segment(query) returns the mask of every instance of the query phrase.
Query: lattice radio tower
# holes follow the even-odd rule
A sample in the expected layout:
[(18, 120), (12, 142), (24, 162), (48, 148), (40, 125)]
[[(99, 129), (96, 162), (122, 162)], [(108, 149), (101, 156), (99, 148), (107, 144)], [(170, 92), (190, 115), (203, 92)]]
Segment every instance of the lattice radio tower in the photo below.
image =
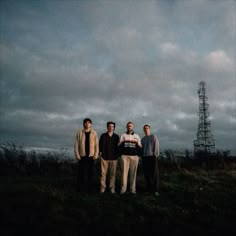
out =
[(202, 81), (199, 84), (198, 94), (199, 96), (199, 117), (198, 130), (196, 134), (198, 139), (194, 140), (194, 152), (195, 154), (204, 153), (215, 153), (215, 141), (212, 134), (211, 133), (211, 121), (209, 121), (209, 110), (208, 112), (209, 105), (207, 102), (208, 99), (206, 95), (206, 83)]

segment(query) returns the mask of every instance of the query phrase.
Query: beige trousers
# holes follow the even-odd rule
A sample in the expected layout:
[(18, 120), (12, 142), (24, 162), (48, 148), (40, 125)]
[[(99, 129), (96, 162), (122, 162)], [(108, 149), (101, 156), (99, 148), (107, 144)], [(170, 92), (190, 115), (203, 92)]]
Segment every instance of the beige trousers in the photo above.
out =
[(129, 170), (130, 172), (129, 180), (130, 188), (130, 192), (132, 193), (136, 193), (136, 179), (139, 157), (137, 156), (122, 155), (121, 158), (122, 177), (121, 182), (121, 194), (125, 193), (127, 189), (127, 185)]
[(101, 160), (101, 170), (100, 187), (100, 192), (104, 192), (106, 188), (106, 178), (109, 171), (109, 177), (110, 175), (109, 182), (109, 188), (112, 193), (115, 193), (115, 186), (116, 174), (117, 164), (117, 160), (104, 160), (102, 157)]

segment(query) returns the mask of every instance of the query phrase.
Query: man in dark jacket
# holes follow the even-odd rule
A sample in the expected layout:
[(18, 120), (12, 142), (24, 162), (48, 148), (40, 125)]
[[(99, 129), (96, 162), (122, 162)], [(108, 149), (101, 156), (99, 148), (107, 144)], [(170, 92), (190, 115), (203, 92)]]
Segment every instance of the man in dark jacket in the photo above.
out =
[(115, 124), (113, 121), (109, 121), (108, 123), (107, 121), (107, 132), (102, 134), (99, 141), (99, 147), (101, 159), (101, 170), (100, 189), (100, 193), (104, 193), (106, 189), (106, 177), (109, 170), (110, 177), (109, 180), (109, 189), (111, 193), (115, 193), (115, 181), (116, 177), (117, 161), (119, 155), (118, 150), (119, 136), (115, 133), (114, 132), (115, 128)]

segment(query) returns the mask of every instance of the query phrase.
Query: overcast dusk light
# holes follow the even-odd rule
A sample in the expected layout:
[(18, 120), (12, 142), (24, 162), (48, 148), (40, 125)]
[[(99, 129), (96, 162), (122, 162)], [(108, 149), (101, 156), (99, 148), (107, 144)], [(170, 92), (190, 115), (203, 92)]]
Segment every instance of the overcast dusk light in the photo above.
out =
[(131, 120), (134, 124), (134, 131), (143, 137), (143, 124), (149, 124), (153, 133), (158, 136), (161, 150), (168, 149), (179, 150), (192, 149), (198, 126), (199, 100), (197, 90), (200, 81), (206, 81), (206, 94), (208, 99), (212, 133), (214, 137), (216, 149), (229, 150), (235, 154), (236, 125), (236, 0), (139, 0), (135, 1), (127, 0), (79, 0), (53, 0), (27, 1), (1, 0), (0, 6), (0, 142), (11, 142), (32, 148), (51, 149), (72, 149), (77, 130), (82, 127), (83, 119), (87, 117), (92, 119), (93, 127), (99, 135), (106, 131), (106, 122), (111, 120), (116, 122), (116, 133), (120, 135), (126, 131), (126, 123)]

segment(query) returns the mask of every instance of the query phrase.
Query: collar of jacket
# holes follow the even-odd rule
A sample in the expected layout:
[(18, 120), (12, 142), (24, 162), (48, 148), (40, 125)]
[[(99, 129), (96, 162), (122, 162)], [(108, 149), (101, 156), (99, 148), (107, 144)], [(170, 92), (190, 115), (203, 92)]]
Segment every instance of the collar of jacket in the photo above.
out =
[(88, 131), (87, 131), (84, 129), (82, 129), (82, 132), (86, 133), (90, 133), (94, 131), (91, 129)]
[(127, 130), (126, 134), (129, 134), (133, 135), (134, 134), (133, 130), (130, 134), (128, 131)]

